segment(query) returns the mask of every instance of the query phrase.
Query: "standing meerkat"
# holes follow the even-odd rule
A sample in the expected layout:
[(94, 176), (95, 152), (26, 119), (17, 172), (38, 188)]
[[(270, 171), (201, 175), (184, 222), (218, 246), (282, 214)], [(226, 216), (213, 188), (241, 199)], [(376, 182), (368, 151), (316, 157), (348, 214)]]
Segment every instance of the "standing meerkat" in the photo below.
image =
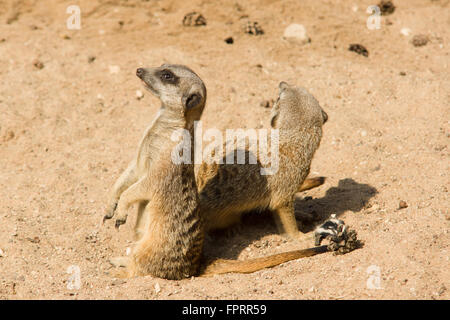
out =
[[(293, 251), (245, 261), (229, 260), (217, 260), (209, 264), (202, 264), (202, 254), (205, 229), (204, 224), (205, 220), (198, 194), (193, 163), (174, 164), (172, 152), (180, 153), (179, 144), (171, 139), (173, 134), (180, 130), (187, 130), (193, 138), (194, 121), (199, 120), (206, 102), (206, 89), (201, 79), (188, 67), (177, 65), (163, 65), (158, 68), (137, 69), (137, 76), (143, 80), (147, 88), (161, 100), (161, 107), (156, 118), (147, 130), (139, 146), (137, 158), (115, 186), (124, 192), (118, 195), (118, 206), (115, 205), (116, 195), (112, 200), (111, 209), (104, 218), (112, 218), (117, 211), (116, 228), (126, 221), (126, 211), (132, 203), (140, 202), (140, 214), (146, 216), (146, 222), (142, 227), (142, 236), (133, 249), (130, 257), (120, 257), (112, 260), (113, 264), (126, 266), (126, 276), (130, 277), (134, 276), (151, 275), (168, 279), (180, 279), (196, 275), (207, 275), (234, 272), (246, 273), (277, 265), (290, 260), (313, 255), (327, 251), (322, 247)], [(290, 87), (283, 82), (274, 117), (278, 127), (282, 127), (291, 112), (300, 113), (304, 119), (303, 124), (311, 129), (311, 134), (318, 134), (322, 133), (314, 128), (321, 127), (323, 120), (322, 112), (318, 104), (311, 103), (310, 96), (305, 90)]]

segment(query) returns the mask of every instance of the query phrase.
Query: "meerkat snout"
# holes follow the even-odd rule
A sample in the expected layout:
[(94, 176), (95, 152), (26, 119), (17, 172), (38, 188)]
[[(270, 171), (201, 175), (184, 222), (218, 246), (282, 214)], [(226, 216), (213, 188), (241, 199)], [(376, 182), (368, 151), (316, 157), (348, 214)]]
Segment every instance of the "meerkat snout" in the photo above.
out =
[(142, 68), (138, 68), (136, 71), (136, 75), (140, 78), (142, 79), (142, 77), (144, 73), (144, 69)]
[(326, 123), (328, 119), (328, 116), (326, 112), (322, 110), (323, 123)]

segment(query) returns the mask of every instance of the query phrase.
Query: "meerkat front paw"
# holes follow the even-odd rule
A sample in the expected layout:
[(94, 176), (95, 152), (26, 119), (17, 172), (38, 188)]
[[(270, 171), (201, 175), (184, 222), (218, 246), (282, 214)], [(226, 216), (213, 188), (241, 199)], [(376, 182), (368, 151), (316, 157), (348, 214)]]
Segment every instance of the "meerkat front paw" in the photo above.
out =
[(103, 222), (112, 218), (115, 214), (118, 203), (116, 202), (115, 202), (107, 208), (105, 216), (103, 218)]
[(127, 215), (126, 210), (117, 210), (119, 211), (117, 215), (117, 217), (115, 223), (115, 228), (118, 229), (119, 229), (120, 226), (126, 223), (127, 219)]
[(130, 258), (128, 257), (120, 256), (118, 257), (114, 257), (109, 260), (110, 264), (114, 266), (115, 267), (127, 267), (130, 261)]

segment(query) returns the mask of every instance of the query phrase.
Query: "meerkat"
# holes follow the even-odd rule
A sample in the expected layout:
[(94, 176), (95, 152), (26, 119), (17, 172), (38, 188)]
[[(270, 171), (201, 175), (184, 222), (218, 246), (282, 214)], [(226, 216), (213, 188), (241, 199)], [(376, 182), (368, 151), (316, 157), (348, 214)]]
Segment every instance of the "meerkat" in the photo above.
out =
[(260, 161), (255, 164), (209, 164), (205, 162), (198, 168), (197, 179), (202, 214), (205, 218), (205, 228), (209, 230), (226, 228), (240, 220), (242, 212), (268, 209), (274, 213), (274, 217), (280, 233), (287, 235), (293, 238), (306, 240), (303, 233), (299, 232), (294, 211), (294, 197), (297, 192), (323, 184), (325, 177), (305, 179), (309, 173), (312, 159), (320, 143), (322, 135), (322, 126), (328, 119), (327, 114), (323, 111), (318, 102), (306, 89), (291, 87), (282, 81), (279, 86), (280, 91), (279, 98), (272, 109), (271, 120), (271, 127), (279, 130), (279, 168), (273, 175), (261, 175), (260, 171), (261, 167)]
[[(118, 206), (111, 204), (112, 211), (107, 213), (106, 219), (112, 218), (117, 213), (116, 228), (126, 221), (126, 211), (132, 203), (146, 204), (143, 210), (147, 220), (142, 237), (136, 243), (130, 256), (113, 259), (113, 264), (126, 266), (126, 277), (149, 275), (169, 279), (180, 279), (196, 275), (208, 275), (235, 272), (247, 273), (274, 266), (287, 261), (317, 254), (327, 251), (322, 247), (292, 251), (247, 261), (229, 260), (217, 260), (207, 264), (201, 262), (205, 229), (205, 221), (199, 198), (193, 163), (188, 161), (176, 164), (173, 160), (173, 154), (180, 154), (179, 143), (172, 140), (174, 132), (181, 130), (187, 130), (193, 138), (194, 121), (199, 120), (206, 102), (206, 88), (200, 78), (188, 67), (177, 65), (163, 65), (157, 68), (138, 68), (137, 76), (142, 79), (146, 87), (161, 100), (161, 106), (157, 116), (145, 133), (138, 149), (138, 156), (128, 171), (128, 176), (123, 176), (117, 185), (119, 189), (124, 190), (119, 196)], [(283, 82), (280, 86), (281, 93), (278, 101), (276, 118), (281, 128), (291, 112), (300, 113), (304, 119), (303, 124), (312, 129), (311, 134), (319, 134), (315, 127), (321, 127), (323, 121), (320, 107), (312, 102), (309, 94), (302, 89), (291, 88)]]

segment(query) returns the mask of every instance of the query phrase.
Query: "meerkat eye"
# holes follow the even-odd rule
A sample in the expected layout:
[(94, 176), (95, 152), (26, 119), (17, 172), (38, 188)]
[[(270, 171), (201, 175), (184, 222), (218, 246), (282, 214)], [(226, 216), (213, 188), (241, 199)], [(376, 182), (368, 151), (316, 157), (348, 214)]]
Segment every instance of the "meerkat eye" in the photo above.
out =
[(161, 74), (161, 78), (164, 80), (170, 80), (174, 78), (174, 74), (173, 76), (172, 72), (168, 71), (169, 70), (164, 70)]

